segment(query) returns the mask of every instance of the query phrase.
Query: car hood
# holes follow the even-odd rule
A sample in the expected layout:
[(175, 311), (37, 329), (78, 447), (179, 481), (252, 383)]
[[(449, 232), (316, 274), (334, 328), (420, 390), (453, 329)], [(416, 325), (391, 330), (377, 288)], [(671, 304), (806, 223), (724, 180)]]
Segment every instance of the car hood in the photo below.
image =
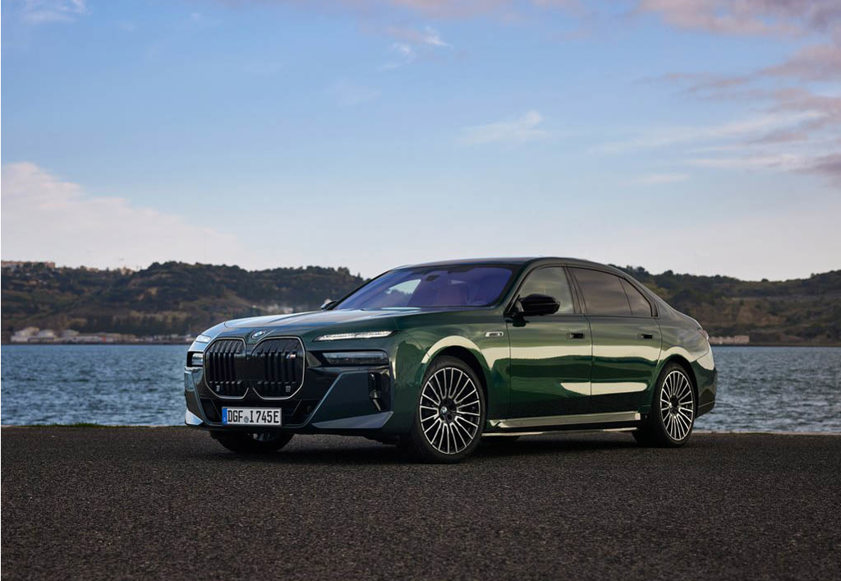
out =
[(390, 326), (387, 321), (400, 317), (421, 312), (415, 309), (407, 310), (345, 310), (317, 311), (279, 315), (274, 315), (231, 320), (224, 323), (225, 327), (234, 329), (245, 328), (272, 328), (305, 330), (350, 323), (364, 324), (369, 321), (373, 324), (380, 323)]

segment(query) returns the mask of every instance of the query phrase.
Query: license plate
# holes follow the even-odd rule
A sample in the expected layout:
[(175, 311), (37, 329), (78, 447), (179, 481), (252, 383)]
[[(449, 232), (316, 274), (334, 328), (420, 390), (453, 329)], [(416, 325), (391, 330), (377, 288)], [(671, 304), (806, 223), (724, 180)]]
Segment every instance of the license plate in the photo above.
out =
[(222, 407), (222, 423), (226, 425), (246, 425), (269, 426), (282, 426), (282, 410), (279, 408), (242, 408)]

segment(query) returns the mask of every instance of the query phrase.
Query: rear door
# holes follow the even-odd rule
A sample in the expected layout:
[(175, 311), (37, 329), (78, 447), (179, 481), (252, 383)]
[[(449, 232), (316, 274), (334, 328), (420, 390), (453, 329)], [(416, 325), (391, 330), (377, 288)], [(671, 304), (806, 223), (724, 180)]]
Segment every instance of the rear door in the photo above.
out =
[(591, 341), (588, 320), (575, 306), (571, 285), (564, 266), (544, 266), (530, 272), (518, 291), (519, 298), (538, 293), (552, 297), (561, 305), (555, 314), (538, 316), (518, 316), (508, 320), (507, 327), (510, 343), (510, 369), (511, 381), (509, 417), (515, 418), (587, 413), (590, 390)]
[(595, 269), (574, 267), (570, 268), (582, 297), (592, 336), (593, 348), (593, 361), (591, 375), (591, 408), (594, 413), (637, 410), (642, 404), (653, 378), (660, 355), (661, 341), (660, 329), (652, 306), (642, 293), (629, 280), (611, 273)]

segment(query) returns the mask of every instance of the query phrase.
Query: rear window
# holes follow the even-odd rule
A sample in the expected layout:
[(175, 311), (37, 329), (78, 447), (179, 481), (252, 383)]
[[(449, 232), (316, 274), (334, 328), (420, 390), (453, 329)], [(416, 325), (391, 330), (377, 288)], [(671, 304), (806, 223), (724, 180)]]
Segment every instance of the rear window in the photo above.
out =
[(632, 312), (629, 302), (619, 277), (608, 273), (587, 269), (571, 268), (582, 292), (587, 313), (593, 315), (618, 316), (631, 316)]
[(649, 302), (640, 291), (627, 281), (621, 278), (622, 285), (628, 299), (633, 316), (644, 317), (648, 317), (652, 316), (652, 310)]

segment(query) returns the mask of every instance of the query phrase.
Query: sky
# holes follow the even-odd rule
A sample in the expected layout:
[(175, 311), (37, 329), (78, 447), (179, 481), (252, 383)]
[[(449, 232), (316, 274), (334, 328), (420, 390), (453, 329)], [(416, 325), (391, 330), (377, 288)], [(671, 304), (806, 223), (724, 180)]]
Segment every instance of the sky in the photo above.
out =
[(163, 260), (239, 265), (249, 269), (312, 265), (344, 266), (367, 277), (402, 264), (453, 258), (497, 256), (570, 256), (651, 270), (778, 280), (841, 268), (841, 5), (837, 0), (535, 0), (531, 1), (351, 0), (322, 1), (222, 0), (13, 0), (2, 2), (2, 259), (45, 260), (68, 266), (141, 268)]

